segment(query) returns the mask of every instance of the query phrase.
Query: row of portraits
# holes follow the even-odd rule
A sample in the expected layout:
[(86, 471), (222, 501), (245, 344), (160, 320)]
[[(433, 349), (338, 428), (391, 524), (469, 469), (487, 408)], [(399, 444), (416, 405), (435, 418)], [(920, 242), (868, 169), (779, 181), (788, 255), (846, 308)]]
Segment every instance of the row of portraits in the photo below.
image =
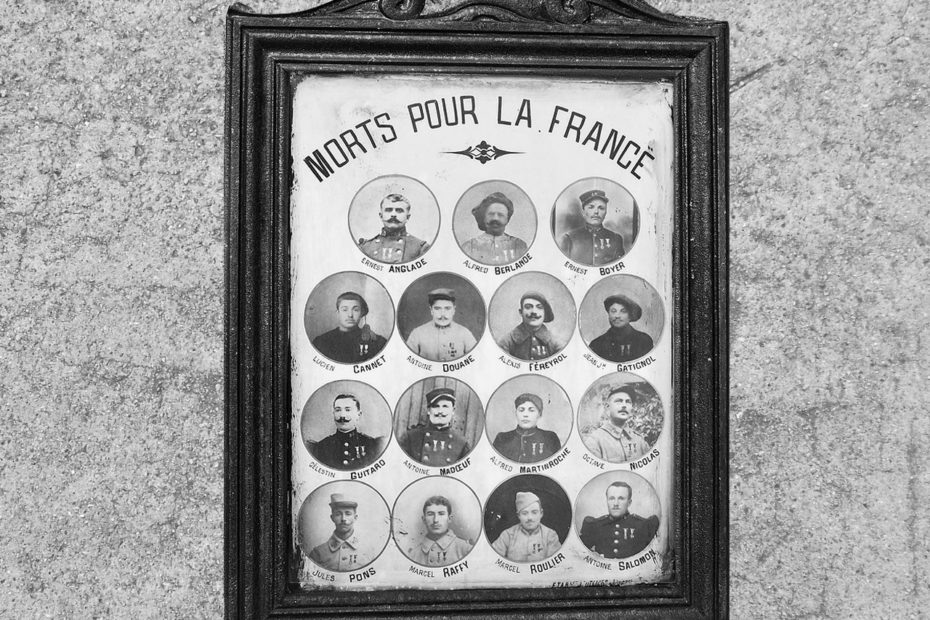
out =
[(568, 537), (573, 526), (583, 546), (605, 559), (625, 559), (643, 552), (655, 538), (659, 529), (661, 506), (652, 484), (635, 473), (618, 471), (601, 474), (587, 483), (576, 498), (574, 513), (569, 497), (557, 482), (540, 474), (522, 474), (504, 481), (488, 497), (483, 510), (478, 497), (468, 485), (452, 477), (425, 477), (410, 484), (398, 495), (392, 511), (377, 490), (359, 481), (336, 481), (319, 486), (305, 499), (298, 514), (298, 545), (310, 560), (327, 571), (346, 572), (360, 569), (377, 559), (392, 538), (403, 555), (412, 562), (427, 568), (448, 566), (463, 560), (477, 544), (483, 531), (488, 544), (500, 557), (515, 563), (541, 562), (558, 552)]
[[(652, 285), (638, 276), (618, 274), (602, 278), (589, 289), (577, 311), (571, 291), (557, 278), (544, 272), (524, 272), (510, 277), (497, 288), (487, 309), (479, 291), (467, 278), (451, 272), (436, 272), (422, 276), (410, 284), (402, 295), (396, 313), (396, 325), (404, 342), (414, 354), (434, 362), (454, 361), (468, 354), (482, 338), (487, 323), (496, 344), (511, 357), (526, 361), (544, 360), (555, 356), (566, 347), (577, 325), (584, 342), (593, 353), (610, 362), (625, 362), (641, 358), (653, 350), (661, 335), (666, 320), (661, 297)], [(356, 364), (378, 356), (393, 334), (395, 322), (394, 304), (386, 288), (372, 276), (355, 271), (331, 274), (313, 289), (305, 305), (304, 326), (314, 348), (323, 356), (337, 363)]]
[[(360, 381), (340, 380), (326, 384), (313, 393), (303, 408), (300, 425), (303, 444), (313, 459), (335, 470), (352, 471), (367, 467), (379, 460), (393, 435), (407, 457), (425, 466), (447, 467), (463, 460), (486, 435), (496, 453), (514, 463), (539, 463), (556, 455), (565, 445), (573, 429), (574, 413), (566, 392), (553, 380), (541, 375), (520, 375), (503, 382), (489, 398), (486, 411), (474, 390), (464, 382), (450, 377), (430, 377), (414, 383), (400, 396), (393, 413), (383, 396), (373, 387)], [(633, 373), (612, 373), (597, 379), (582, 396), (578, 409), (578, 429), (585, 448), (597, 458), (612, 463), (627, 463), (649, 453), (661, 434), (665, 412), (659, 395), (649, 383)]]
[[(349, 229), (354, 243), (369, 259), (388, 264), (406, 263), (427, 255), (440, 229), (440, 207), (433, 193), (421, 181), (402, 175), (389, 175), (370, 180), (355, 194), (349, 209)], [(602, 266), (617, 262), (631, 250), (639, 231), (639, 209), (631, 194), (623, 186), (606, 178), (592, 177), (576, 181), (566, 187), (554, 201), (551, 214), (551, 231), (557, 247), (570, 260), (586, 266)], [(527, 193), (514, 183), (501, 180), (489, 180), (474, 185), (463, 193), (453, 211), (452, 228), (457, 244), (464, 254), (478, 263), (495, 266), (513, 263), (524, 256), (535, 240), (537, 228), (537, 209)]]

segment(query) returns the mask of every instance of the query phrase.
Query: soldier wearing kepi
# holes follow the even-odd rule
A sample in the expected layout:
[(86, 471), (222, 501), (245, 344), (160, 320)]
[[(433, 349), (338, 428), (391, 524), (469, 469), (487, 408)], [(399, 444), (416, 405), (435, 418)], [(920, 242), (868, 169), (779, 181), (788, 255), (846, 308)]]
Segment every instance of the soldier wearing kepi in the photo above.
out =
[(408, 233), (406, 227), (411, 215), (411, 206), (408, 199), (398, 193), (390, 193), (381, 201), (379, 214), (382, 222), (382, 229), (380, 233), (371, 239), (359, 239), (358, 245), (362, 252), (371, 258), (379, 262), (392, 264), (409, 262), (423, 255), (430, 248), (428, 243)]
[(477, 341), (471, 331), (454, 321), (456, 309), (456, 295), (453, 289), (441, 288), (430, 291), (427, 296), (432, 321), (419, 326), (412, 330), (407, 340), (407, 346), (413, 351), (424, 358), (439, 362), (455, 360), (465, 355), (475, 347)]
[(598, 457), (612, 463), (628, 462), (648, 452), (649, 446), (644, 437), (632, 428), (633, 410), (637, 396), (632, 387), (626, 386), (618, 386), (610, 390), (606, 400), (607, 416), (597, 428), (582, 436), (583, 441), (588, 449)]
[(632, 327), (630, 323), (638, 321), (642, 315), (642, 308), (634, 301), (626, 296), (618, 294), (607, 297), (604, 301), (604, 307), (607, 312), (610, 328), (603, 334), (591, 341), (590, 346), (591, 350), (600, 357), (615, 362), (624, 362), (644, 356), (654, 348), (654, 342), (650, 336)]
[(529, 361), (546, 359), (554, 355), (564, 348), (565, 344), (554, 337), (548, 329), (545, 324), (554, 321), (554, 314), (550, 305), (545, 296), (537, 292), (527, 292), (521, 298), (518, 312), (521, 317), (521, 323), (497, 343), (500, 347), (516, 358)]
[(473, 546), (470, 542), (455, 535), (450, 528), (453, 518), (453, 510), (451, 502), (443, 496), (433, 496), (424, 501), (422, 521), (426, 527), (426, 533), (423, 538), (407, 551), (408, 558), (420, 565), (442, 567), (457, 562), (468, 554)]
[(516, 397), (514, 403), (517, 426), (514, 430), (498, 433), (493, 442), (494, 448), (507, 459), (521, 463), (535, 463), (554, 455), (561, 447), (559, 437), (552, 431), (538, 428), (537, 424), (543, 412), (543, 403), (541, 398), (534, 394), (525, 393)]
[(580, 532), (580, 539), (587, 548), (607, 558), (614, 559), (631, 557), (646, 548), (655, 536), (659, 525), (659, 519), (655, 515), (645, 518), (629, 512), (632, 496), (632, 488), (625, 482), (618, 481), (611, 484), (606, 491), (608, 514), (600, 517), (585, 517)]
[(557, 552), (561, 545), (557, 533), (541, 523), (544, 513), (539, 497), (531, 492), (517, 492), (515, 502), (519, 523), (504, 530), (492, 544), (492, 548), (500, 555), (514, 562), (535, 562), (544, 560)]
[(514, 213), (513, 202), (501, 192), (494, 192), (483, 199), (472, 211), (476, 224), (483, 233), (468, 240), (462, 245), (462, 250), (470, 257), (484, 264), (493, 265), (501, 265), (516, 261), (526, 253), (528, 248), (523, 240), (506, 233), (505, 229)]
[(599, 266), (611, 263), (623, 256), (625, 252), (622, 236), (604, 227), (603, 224), (607, 211), (608, 198), (603, 190), (593, 189), (582, 193), (579, 197), (581, 214), (585, 225), (564, 234), (558, 245), (563, 253), (575, 262), (591, 266)]
[(363, 413), (357, 398), (354, 394), (338, 394), (333, 401), (333, 417), (337, 431), (317, 442), (308, 442), (307, 447), (312, 456), (327, 466), (341, 470), (354, 470), (370, 465), (383, 453), (385, 441), (383, 437), (371, 437), (358, 431), (358, 424)]
[(362, 567), (371, 562), (369, 555), (360, 549), (361, 541), (354, 528), (357, 515), (357, 502), (339, 493), (333, 493), (330, 498), (331, 518), (335, 527), (334, 532), (327, 541), (313, 548), (310, 554), (310, 559), (323, 568), (338, 572), (348, 572)]
[(424, 465), (443, 467), (459, 461), (469, 453), (471, 448), (464, 436), (452, 427), (455, 415), (456, 400), (454, 390), (447, 388), (437, 388), (428, 392), (426, 397), (428, 416), (428, 424), (411, 427), (399, 441), (401, 448), (412, 458)]
[(334, 361), (347, 364), (362, 362), (377, 356), (386, 345), (386, 339), (373, 331), (364, 321), (369, 311), (367, 303), (363, 297), (357, 293), (350, 291), (339, 294), (336, 301), (337, 327), (313, 339), (312, 344), (321, 354)]

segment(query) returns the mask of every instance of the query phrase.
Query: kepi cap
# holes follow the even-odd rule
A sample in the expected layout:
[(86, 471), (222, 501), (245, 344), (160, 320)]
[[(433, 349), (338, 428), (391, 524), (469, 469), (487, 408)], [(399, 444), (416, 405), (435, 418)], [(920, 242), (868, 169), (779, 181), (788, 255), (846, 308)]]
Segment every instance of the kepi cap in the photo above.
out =
[(608, 297), (604, 301), (604, 305), (605, 311), (608, 311), (613, 304), (618, 303), (624, 306), (630, 315), (630, 321), (638, 321), (642, 315), (642, 307), (626, 295), (616, 294)]
[(343, 507), (347, 507), (355, 509), (358, 505), (356, 501), (347, 498), (344, 494), (340, 493), (331, 494), (330, 503), (331, 508)]
[(603, 190), (597, 189), (593, 189), (582, 193), (579, 197), (579, 200), (582, 207), (584, 206), (593, 200), (599, 199), (609, 204), (609, 200)]
[(454, 389), (444, 387), (442, 388), (437, 388), (432, 390), (427, 393), (427, 405), (432, 406), (437, 402), (444, 399), (451, 400), (454, 405), (456, 401)]
[(517, 513), (531, 506), (535, 503), (540, 503), (539, 497), (535, 494), (531, 492), (526, 492), (518, 491), (516, 494), (516, 501), (515, 499)]
[(520, 303), (521, 310), (526, 299), (533, 299), (541, 302), (544, 308), (544, 322), (547, 323), (554, 320), (554, 314), (550, 305), (545, 296), (537, 292), (531, 291), (525, 293), (521, 296)]
[(455, 303), (456, 298), (454, 289), (444, 288), (439, 288), (428, 292), (427, 296), (429, 306), (439, 300), (447, 300)]

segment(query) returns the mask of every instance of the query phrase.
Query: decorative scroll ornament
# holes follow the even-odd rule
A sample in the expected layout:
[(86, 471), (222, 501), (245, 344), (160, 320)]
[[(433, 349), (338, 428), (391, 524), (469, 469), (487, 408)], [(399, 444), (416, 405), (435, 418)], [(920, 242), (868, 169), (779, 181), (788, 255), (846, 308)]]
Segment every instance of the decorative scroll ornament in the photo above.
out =
[(470, 157), (471, 159), (476, 160), (483, 164), (496, 159), (505, 155), (514, 154), (522, 154), (522, 152), (517, 152), (504, 150), (489, 144), (484, 139), (478, 144), (459, 151), (445, 152), (449, 154), (458, 154)]

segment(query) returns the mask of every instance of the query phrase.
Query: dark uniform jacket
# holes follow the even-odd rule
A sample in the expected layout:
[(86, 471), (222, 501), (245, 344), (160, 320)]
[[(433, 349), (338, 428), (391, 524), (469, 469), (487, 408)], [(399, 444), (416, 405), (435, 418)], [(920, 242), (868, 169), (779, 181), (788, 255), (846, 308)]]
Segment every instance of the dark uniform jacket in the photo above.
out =
[(541, 461), (555, 454), (561, 447), (559, 438), (553, 431), (537, 428), (525, 430), (519, 428), (497, 434), (493, 442), (493, 446), (501, 455), (510, 460), (521, 463), (533, 463)]
[(615, 362), (623, 362), (635, 359), (643, 356), (650, 352), (654, 346), (654, 342), (650, 336), (633, 328), (632, 326), (627, 325), (621, 328), (611, 327), (603, 334), (591, 341), (590, 347), (593, 352), (604, 359)]
[(355, 430), (347, 432), (338, 432), (324, 438), (318, 442), (307, 442), (307, 448), (313, 457), (324, 464), (335, 469), (344, 470), (353, 470), (368, 466), (378, 459), (384, 448), (384, 438), (374, 438)]
[(428, 423), (410, 428), (400, 440), (400, 446), (409, 456), (424, 465), (439, 467), (445, 467), (462, 459), (470, 452), (471, 448), (463, 435), (451, 427), (440, 428)]
[(395, 231), (388, 231), (384, 229), (376, 236), (368, 240), (360, 239), (358, 245), (362, 252), (376, 261), (384, 263), (404, 263), (409, 262), (423, 255), (430, 248), (428, 243), (406, 232), (406, 227)]
[(559, 243), (562, 252), (576, 262), (590, 266), (598, 266), (611, 263), (619, 259), (625, 254), (622, 236), (604, 227), (594, 229), (584, 226), (565, 233)]
[(356, 363), (368, 360), (378, 355), (385, 346), (387, 342), (385, 338), (375, 333), (367, 326), (343, 332), (337, 328), (327, 332), (313, 339), (312, 344), (321, 354), (334, 361), (347, 364)]
[(607, 558), (615, 559), (631, 557), (646, 548), (655, 536), (659, 525), (659, 520), (657, 516), (651, 516), (646, 518), (630, 513), (615, 519), (608, 514), (601, 517), (585, 517), (580, 533), (580, 539), (587, 548)]
[(534, 332), (522, 322), (499, 342), (500, 346), (512, 356), (522, 360), (528, 361), (545, 359), (554, 355), (563, 348), (563, 344), (556, 341), (544, 324)]

